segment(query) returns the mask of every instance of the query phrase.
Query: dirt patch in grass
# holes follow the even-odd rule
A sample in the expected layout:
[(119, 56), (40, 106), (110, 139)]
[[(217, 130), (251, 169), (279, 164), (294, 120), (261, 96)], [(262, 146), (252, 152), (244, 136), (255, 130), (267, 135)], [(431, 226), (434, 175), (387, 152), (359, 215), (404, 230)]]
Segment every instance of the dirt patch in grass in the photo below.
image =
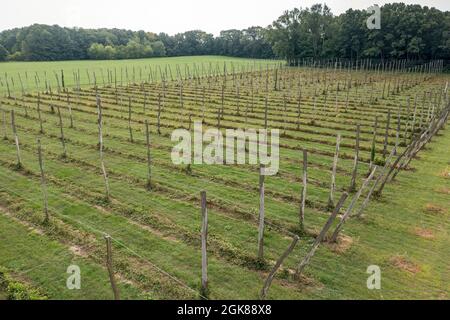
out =
[(449, 167), (445, 169), (438, 175), (444, 178), (450, 179), (450, 169)]
[(444, 194), (450, 195), (450, 188), (447, 187), (443, 187), (438, 189), (437, 188), (436, 192)]
[(426, 239), (431, 240), (435, 238), (434, 234), (432, 230), (418, 227), (416, 227), (413, 231), (414, 234), (422, 238)]
[(334, 252), (340, 254), (345, 253), (351, 247), (353, 243), (353, 239), (349, 236), (344, 235), (340, 235), (337, 240), (336, 243), (333, 243), (327, 242), (327, 246)]
[[(320, 282), (313, 278), (308, 276), (303, 273), (296, 279), (296, 270), (291, 268), (280, 268), (276, 274), (275, 277), (281, 286), (295, 290), (306, 291), (310, 291), (323, 289), (324, 285)], [(267, 270), (259, 272), (262, 281), (265, 281), (269, 273)]]
[(444, 214), (446, 211), (447, 210), (435, 204), (429, 203), (427, 204), (426, 204), (424, 209), (425, 211), (425, 212), (433, 214)]
[(449, 299), (449, 295), (445, 292), (441, 292), (438, 297), (439, 300), (447, 300)]
[(280, 279), (280, 284), (284, 287), (286, 287), (303, 291), (303, 290), (307, 291), (320, 290), (324, 288), (324, 285), (320, 282), (315, 279), (304, 274), (301, 274), (299, 278), (297, 279), (294, 278), (295, 272), (295, 270), (289, 269), (288, 270), (284, 270), (284, 273), (288, 273), (289, 275), (288, 279)]
[(79, 246), (73, 245), (69, 247), (69, 249), (74, 255), (86, 258), (87, 257), (89, 256), (88, 252), (81, 247)]
[(405, 256), (397, 255), (398, 256), (393, 256), (389, 261), (393, 266), (397, 268), (408, 272), (412, 274), (415, 274), (421, 271), (421, 270), (420, 266), (413, 262), (407, 259)]

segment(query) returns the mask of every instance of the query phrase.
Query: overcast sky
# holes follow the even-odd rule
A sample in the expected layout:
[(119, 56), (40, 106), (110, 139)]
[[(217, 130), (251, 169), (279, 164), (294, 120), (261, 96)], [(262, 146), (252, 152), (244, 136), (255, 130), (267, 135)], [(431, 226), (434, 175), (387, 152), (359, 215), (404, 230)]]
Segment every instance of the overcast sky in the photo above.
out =
[[(242, 29), (254, 25), (266, 26), (282, 14), (284, 10), (296, 7), (308, 7), (320, 1), (314, 0), (297, 1), (293, 0), (165, 0), (161, 1), (147, 0), (123, 0), (119, 1), (107, 0), (12, 0), (2, 2), (0, 21), (0, 30), (26, 26), (34, 23), (53, 24), (70, 27), (83, 27), (88, 28), (111, 27), (158, 32), (165, 32), (171, 34), (196, 29), (200, 29), (217, 35), (220, 31), (233, 28)], [(393, 1), (359, 0), (329, 0), (325, 1), (334, 14), (340, 14), (349, 8), (364, 9), (375, 3), (380, 5)], [(450, 0), (402, 0), (406, 3), (418, 3), (422, 5), (433, 6), (441, 10), (450, 10)]]

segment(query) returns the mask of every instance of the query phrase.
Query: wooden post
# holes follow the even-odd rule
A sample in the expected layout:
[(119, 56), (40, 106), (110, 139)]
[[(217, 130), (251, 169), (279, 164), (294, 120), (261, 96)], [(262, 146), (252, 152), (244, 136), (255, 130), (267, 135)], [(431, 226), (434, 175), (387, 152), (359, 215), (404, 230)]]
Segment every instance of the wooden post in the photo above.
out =
[(236, 99), (237, 109), (237, 113), (236, 113), (239, 117), (240, 113), (240, 93), (239, 80), (236, 86)]
[(340, 210), (348, 196), (348, 193), (344, 192), (341, 197), (333, 211), (320, 233), (317, 237), (310, 251), (300, 263), (297, 268), (295, 277), (298, 279), (301, 274), (306, 266), (314, 255), (321, 242), (322, 242)]
[(103, 146), (102, 125), (102, 113), (101, 100), (98, 94), (96, 98), (98, 117), (99, 141), (99, 151), (101, 166), (105, 184), (106, 200), (109, 201), (110, 193), (109, 184), (103, 157)]
[(337, 168), (337, 164), (339, 156), (340, 145), (341, 137), (340, 133), (338, 133), (336, 143), (336, 148), (334, 157), (333, 161), (332, 172), (331, 180), (330, 193), (328, 201), (328, 208), (330, 208), (330, 209), (334, 207), (334, 193), (336, 185), (335, 186), (335, 181)]
[(403, 139), (403, 143), (406, 147), (407, 142), (408, 126), (410, 123), (410, 97), (408, 97), (407, 100), (407, 117), (405, 125), (404, 135)]
[(12, 129), (16, 146), (17, 156), (17, 162), (16, 166), (17, 168), (21, 168), (22, 167), (22, 163), (20, 153), (20, 148), (19, 141), (17, 133), (17, 131), (15, 123), (15, 115), (14, 110), (11, 110), (11, 121)]
[(303, 232), (304, 229), (304, 225), (305, 207), (306, 202), (307, 186), (307, 169), (308, 165), (307, 158), (307, 150), (303, 150), (303, 176), (302, 181), (303, 181), (301, 197), (300, 210), (299, 218), (300, 222), (300, 228)]
[(106, 264), (109, 275), (111, 285), (113, 292), (115, 301), (116, 300), (120, 300), (120, 297), (118, 288), (116, 284), (113, 267), (112, 253), (111, 238), (109, 235), (105, 235), (104, 237), (106, 241), (107, 254), (106, 259)]
[(221, 110), (219, 106), (217, 109), (217, 127), (220, 131), (221, 126), (220, 128), (221, 118)]
[(147, 184), (146, 186), (148, 190), (151, 190), (151, 156), (150, 143), (149, 124), (147, 120), (145, 120), (146, 139), (147, 153), (148, 174), (147, 180)]
[(40, 138), (37, 142), (38, 146), (38, 157), (40, 170), (41, 178), (41, 186), (43, 194), (44, 202), (44, 215), (45, 213), (44, 223), (48, 223), (49, 221), (48, 201), (47, 194), (46, 183), (44, 171), (43, 166), (42, 151)]
[(355, 152), (354, 162), (353, 167), (351, 182), (349, 189), (349, 192), (352, 192), (356, 190), (356, 181), (358, 168), (359, 158), (360, 137), (360, 124), (357, 124), (356, 133)]
[(7, 88), (8, 96), (9, 100), (11, 98), (11, 94), (8, 80), (8, 78), (6, 75), (5, 79)]
[(65, 89), (65, 81), (64, 72), (65, 71), (61, 70), (61, 82), (63, 91), (65, 91), (66, 87)]
[(205, 88), (203, 85), (202, 90), (202, 123), (204, 123), (205, 119)]
[(267, 129), (268, 121), (268, 95), (266, 95), (265, 102), (264, 120), (264, 128)]
[(330, 242), (336, 242), (338, 236), (345, 222), (348, 218), (349, 217), (354, 206), (357, 202), (361, 195), (363, 190), (367, 187), (368, 184), (372, 179), (377, 169), (377, 166), (374, 166), (374, 168), (367, 179), (365, 179), (362, 185), (355, 196), (353, 198), (349, 206), (346, 211), (342, 217), (333, 234), (330, 239)]
[[(392, 150), (387, 160), (386, 161), (384, 166), (382, 170), (369, 191), (363, 203), (355, 215), (357, 217), (361, 216), (363, 212), (367, 206), (372, 195), (372, 194), (380, 181), (383, 177), (386, 171), (386, 170), (390, 164), (392, 157), (394, 154), (394, 150)], [(381, 190), (380, 193), (381, 195)]]
[(129, 128), (130, 142), (132, 143), (134, 142), (133, 138), (133, 134), (131, 124), (131, 97), (129, 97), (128, 112), (128, 124)]
[[(225, 82), (222, 86), (221, 104), (220, 113), (220, 118), (223, 119), (223, 114), (225, 103)], [(220, 129), (220, 126), (219, 127)]]
[(274, 91), (277, 91), (278, 89), (278, 68), (275, 68), (274, 83)]
[(375, 119), (373, 133), (373, 137), (372, 142), (370, 159), (369, 168), (369, 172), (371, 172), (374, 163), (376, 151), (376, 141), (378, 122), (378, 116), (375, 116)]
[(397, 150), (399, 146), (400, 140), (401, 121), (400, 114), (400, 106), (399, 104), (397, 115), (397, 124), (396, 133), (395, 150), (394, 155), (398, 154), (397, 153)]
[[(25, 114), (25, 118), (28, 118), (29, 116), (28, 112), (28, 108), (27, 104), (26, 104), (24, 99), (24, 95), (22, 95), (22, 105), (24, 109)], [(17, 107), (17, 98), (15, 98), (15, 101)]]
[(159, 136), (161, 134), (160, 127), (161, 111), (161, 93), (158, 93), (158, 105), (157, 122), (157, 132)]
[(60, 108), (61, 107), (57, 106), (57, 110), (59, 119), (60, 133), (60, 139), (62, 144), (63, 150), (63, 152), (62, 157), (65, 158), (67, 157), (67, 153), (64, 136), (63, 128), (63, 124), (61, 115)]
[(271, 284), (276, 273), (282, 264), (283, 262), (289, 255), (292, 252), (299, 240), (299, 237), (296, 235), (294, 235), (292, 242), (286, 250), (280, 257), (269, 274), (265, 282), (260, 294), (261, 300), (264, 300), (266, 297)]
[(41, 111), (40, 106), (40, 93), (38, 93), (37, 109), (39, 122), (40, 124), (40, 133), (42, 134), (44, 133), (43, 126)]
[(208, 295), (208, 278), (207, 273), (208, 269), (207, 250), (208, 223), (207, 201), (206, 198), (206, 191), (201, 191), (201, 213), (202, 217), (201, 236), (201, 240), (202, 262), (202, 277), (201, 282), (202, 290), (201, 295), (205, 297)]
[(265, 167), (261, 166), (259, 172), (259, 214), (258, 241), (258, 258), (260, 262), (263, 262), (264, 258), (263, 248), (264, 248), (263, 237), (264, 239), (265, 211), (265, 206), (264, 199), (265, 201), (264, 192), (265, 190), (264, 185), (264, 181), (265, 175), (263, 174), (264, 172), (264, 168)]
[(388, 110), (387, 119), (385, 133), (384, 139), (383, 152), (383, 157), (385, 160), (387, 152), (388, 139), (389, 135), (389, 131), (391, 115), (391, 111), (390, 109)]
[(299, 90), (298, 104), (297, 108), (298, 106), (297, 115), (297, 130), (299, 130), (300, 126), (301, 107), (301, 90)]
[(3, 139), (6, 140), (8, 139), (7, 134), (7, 130), (6, 115), (6, 111), (4, 110), (2, 110), (3, 126)]

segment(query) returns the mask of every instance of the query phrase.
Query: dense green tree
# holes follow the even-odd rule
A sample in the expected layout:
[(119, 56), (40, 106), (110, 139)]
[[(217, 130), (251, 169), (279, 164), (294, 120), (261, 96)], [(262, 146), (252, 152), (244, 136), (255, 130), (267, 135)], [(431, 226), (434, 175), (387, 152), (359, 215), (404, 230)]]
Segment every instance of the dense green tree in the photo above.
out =
[(151, 47), (153, 51), (153, 56), (157, 57), (161, 57), (166, 56), (166, 50), (163, 42), (158, 40), (158, 41), (153, 42), (151, 43)]
[(381, 29), (367, 29), (366, 22), (369, 15), (365, 10), (349, 10), (337, 17), (332, 16), (326, 5), (314, 5), (310, 8), (287, 11), (274, 22), (267, 30), (269, 40), (276, 54), (287, 59), (316, 58), (333, 58), (337, 57), (351, 59), (369, 58), (384, 59), (434, 59), (439, 58), (450, 59), (448, 40), (450, 27), (450, 11), (443, 12), (436, 9), (418, 5), (406, 5), (402, 3), (385, 4), (381, 9)]
[(2, 45), (0, 43), (0, 61), (5, 61), (7, 57), (9, 54), (8, 50)]
[(342, 58), (353, 60), (368, 58), (384, 60), (389, 59), (445, 59), (450, 60), (450, 12), (419, 5), (407, 5), (403, 3), (394, 3), (381, 6), (381, 29), (367, 29), (366, 20), (371, 15), (364, 10), (350, 9), (338, 16), (334, 16), (326, 5), (316, 4), (308, 8), (296, 8), (286, 11), (267, 28), (253, 27), (242, 30), (232, 29), (222, 31), (218, 37), (200, 30), (193, 30), (173, 35), (117, 29), (97, 29), (67, 28), (37, 24), (23, 28), (17, 28), (0, 32), (0, 60), (48, 60), (95, 59), (127, 59), (163, 56), (202, 55), (222, 55), (257, 58), (273, 58), (278, 57), (290, 60), (309, 58), (320, 59)]
[(109, 45), (105, 46), (103, 44), (97, 43), (93, 43), (88, 50), (88, 55), (90, 59), (99, 60), (104, 60), (115, 59), (117, 54), (117, 50), (113, 47)]

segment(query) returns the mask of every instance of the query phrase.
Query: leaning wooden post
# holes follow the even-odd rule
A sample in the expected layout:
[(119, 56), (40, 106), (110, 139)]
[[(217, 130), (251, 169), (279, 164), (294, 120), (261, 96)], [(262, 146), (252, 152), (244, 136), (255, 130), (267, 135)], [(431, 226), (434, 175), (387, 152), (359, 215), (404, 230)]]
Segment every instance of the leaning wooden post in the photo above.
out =
[(303, 181), (301, 197), (300, 210), (299, 218), (300, 222), (300, 228), (302, 232), (304, 229), (305, 206), (306, 202), (307, 186), (307, 169), (308, 165), (307, 158), (307, 150), (303, 150), (303, 176), (302, 181)]
[(67, 152), (66, 148), (64, 135), (63, 128), (63, 124), (61, 115), (60, 108), (61, 107), (57, 106), (57, 110), (59, 119), (60, 133), (60, 138), (62, 145), (63, 149), (62, 158), (64, 158), (64, 160), (67, 156)]
[(208, 297), (208, 278), (207, 273), (208, 269), (207, 250), (208, 223), (207, 201), (206, 198), (206, 191), (201, 191), (201, 213), (202, 217), (201, 236), (202, 263), (202, 268), (201, 291), (201, 297)]
[(22, 166), (22, 163), (20, 153), (20, 148), (19, 141), (17, 133), (17, 131), (15, 123), (15, 115), (14, 110), (11, 110), (11, 121), (12, 129), (16, 146), (17, 158), (17, 162), (16, 166), (19, 170)]
[(355, 196), (353, 198), (349, 206), (343, 216), (342, 216), (341, 220), (337, 226), (330, 239), (330, 242), (336, 242), (339, 234), (342, 229), (345, 222), (348, 218), (349, 217), (354, 206), (356, 204), (360, 197), (363, 191), (367, 186), (372, 179), (377, 169), (377, 166), (374, 166), (374, 168), (367, 179), (365, 179), (362, 185)]
[(106, 259), (106, 264), (109, 275), (111, 285), (113, 292), (115, 301), (116, 300), (120, 300), (120, 297), (114, 274), (112, 257), (112, 253), (111, 238), (109, 235), (105, 235), (104, 237), (106, 241), (107, 254)]
[(354, 162), (353, 167), (351, 182), (349, 189), (349, 192), (352, 192), (356, 190), (356, 181), (358, 168), (359, 158), (360, 138), (360, 124), (357, 124), (356, 133), (355, 152)]
[(147, 184), (146, 186), (148, 190), (151, 190), (151, 156), (150, 143), (149, 124), (147, 120), (145, 120), (146, 139), (147, 153), (147, 161), (148, 169)]
[(338, 133), (336, 143), (336, 148), (334, 157), (333, 161), (332, 172), (331, 180), (330, 193), (328, 201), (328, 208), (330, 209), (334, 207), (334, 192), (336, 187), (335, 180), (336, 178), (337, 164), (339, 156), (340, 145), (341, 137), (340, 133)]
[[(356, 217), (360, 217), (367, 206), (373, 193), (381, 180), (385, 175), (386, 169), (387, 171), (388, 166), (391, 166), (391, 168), (396, 165), (396, 161), (393, 166), (390, 164), (392, 157), (394, 154), (395, 150), (393, 149), (385, 163), (385, 164), (374, 183), (368, 193), (363, 203), (354, 216)], [(399, 156), (399, 158), (403, 157), (403, 154)], [(381, 191), (378, 192), (378, 194), (381, 195)], [(389, 172), (388, 175), (386, 178), (389, 176)]]
[(44, 203), (44, 215), (45, 213), (44, 223), (48, 223), (49, 221), (48, 201), (47, 194), (46, 183), (43, 165), (42, 153), (41, 142), (39, 138), (37, 142), (38, 146), (38, 157), (40, 170), (41, 178), (41, 186), (43, 195)]
[(289, 255), (292, 252), (299, 240), (299, 236), (295, 235), (291, 243), (284, 253), (282, 254), (269, 274), (265, 282), (260, 295), (261, 300), (265, 299), (274, 277), (276, 273), (282, 264), (283, 262)]
[(300, 263), (297, 268), (295, 277), (298, 279), (301, 274), (306, 266), (314, 255), (321, 242), (322, 242), (340, 210), (348, 196), (348, 193), (344, 192), (341, 197), (333, 211), (320, 233), (317, 237), (310, 251)]
[(110, 193), (109, 185), (106, 170), (104, 163), (103, 152), (103, 146), (102, 125), (102, 113), (101, 100), (98, 94), (96, 98), (98, 117), (99, 139), (99, 150), (101, 166), (105, 184), (106, 200), (109, 201)]
[(263, 237), (264, 239), (265, 211), (265, 206), (264, 199), (265, 201), (264, 192), (264, 183), (265, 177), (264, 172), (264, 168), (265, 167), (261, 166), (259, 172), (259, 219), (258, 238), (258, 258), (261, 263), (263, 262), (264, 258), (263, 247), (264, 249), (264, 244)]

